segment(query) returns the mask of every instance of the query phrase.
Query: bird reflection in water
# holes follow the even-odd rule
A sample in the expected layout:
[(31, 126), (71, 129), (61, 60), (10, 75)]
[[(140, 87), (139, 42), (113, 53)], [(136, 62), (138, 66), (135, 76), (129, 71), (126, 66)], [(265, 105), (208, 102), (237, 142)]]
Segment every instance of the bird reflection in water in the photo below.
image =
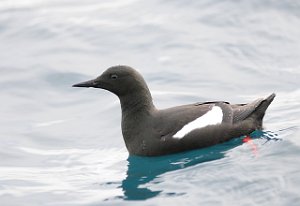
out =
[[(128, 162), (127, 176), (122, 182), (121, 187), (124, 194), (121, 198), (125, 200), (144, 200), (155, 197), (163, 192), (163, 190), (152, 191), (144, 185), (152, 181), (164, 173), (189, 167), (198, 164), (205, 162), (221, 159), (225, 157), (227, 151), (244, 143), (245, 136), (220, 144), (211, 147), (187, 152), (164, 156), (156, 157), (147, 157), (129, 156), (127, 160)], [(268, 137), (265, 132), (259, 131), (254, 131), (251, 135), (246, 137), (248, 141), (251, 136), (251, 139), (264, 138)], [(181, 195), (183, 194), (170, 193), (165, 195)], [(252, 155), (251, 148), (250, 146), (249, 154)]]

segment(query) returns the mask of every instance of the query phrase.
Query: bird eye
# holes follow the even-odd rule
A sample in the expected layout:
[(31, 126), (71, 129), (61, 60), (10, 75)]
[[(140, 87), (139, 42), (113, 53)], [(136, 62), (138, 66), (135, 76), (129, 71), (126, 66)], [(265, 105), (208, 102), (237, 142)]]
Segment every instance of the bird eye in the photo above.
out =
[(117, 79), (118, 77), (119, 76), (115, 74), (111, 74), (110, 78), (113, 79)]

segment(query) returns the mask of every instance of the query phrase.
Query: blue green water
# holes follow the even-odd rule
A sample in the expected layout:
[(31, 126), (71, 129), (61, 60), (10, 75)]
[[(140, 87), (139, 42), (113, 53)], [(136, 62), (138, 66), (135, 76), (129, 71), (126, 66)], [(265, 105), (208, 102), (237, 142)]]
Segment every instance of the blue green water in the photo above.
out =
[[(299, 163), (300, 147), (300, 82), (300, 3), (294, 0), (286, 1), (273, 0), (263, 1), (189, 1), (177, 0), (171, 1), (115, 0), (111, 1), (47, 0), (24, 0), (20, 1), (0, 0), (0, 182), (0, 206), (71, 205), (255, 205), (298, 206), (300, 202), (300, 167)], [(246, 103), (274, 92), (277, 96), (265, 115), (264, 130), (251, 134), (252, 140), (244, 143), (243, 137), (212, 147), (168, 156), (151, 158), (128, 156), (122, 136), (120, 125), (121, 113), (118, 99), (108, 92), (95, 89), (80, 89), (70, 87), (75, 83), (96, 77), (108, 67), (120, 64), (126, 64), (139, 70), (148, 82), (156, 107), (162, 108), (203, 101), (223, 100), (235, 103)]]

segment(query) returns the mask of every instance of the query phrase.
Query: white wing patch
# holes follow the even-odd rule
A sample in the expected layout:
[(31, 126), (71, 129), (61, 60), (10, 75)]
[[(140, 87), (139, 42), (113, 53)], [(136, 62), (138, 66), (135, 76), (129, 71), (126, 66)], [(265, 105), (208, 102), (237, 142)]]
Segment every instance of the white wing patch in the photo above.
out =
[(188, 133), (195, 129), (204, 127), (210, 125), (218, 124), (222, 122), (223, 117), (223, 113), (221, 108), (217, 106), (214, 106), (212, 109), (202, 116), (198, 118), (191, 122), (190, 122), (186, 125), (173, 136), (175, 138), (182, 138)]

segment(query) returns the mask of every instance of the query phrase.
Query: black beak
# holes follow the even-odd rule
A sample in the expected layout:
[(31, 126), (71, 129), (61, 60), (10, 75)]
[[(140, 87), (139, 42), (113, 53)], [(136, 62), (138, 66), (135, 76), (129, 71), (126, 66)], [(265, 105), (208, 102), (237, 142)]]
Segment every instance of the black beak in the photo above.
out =
[(96, 83), (94, 79), (92, 80), (91, 80), (79, 83), (72, 85), (72, 87), (96, 87)]

